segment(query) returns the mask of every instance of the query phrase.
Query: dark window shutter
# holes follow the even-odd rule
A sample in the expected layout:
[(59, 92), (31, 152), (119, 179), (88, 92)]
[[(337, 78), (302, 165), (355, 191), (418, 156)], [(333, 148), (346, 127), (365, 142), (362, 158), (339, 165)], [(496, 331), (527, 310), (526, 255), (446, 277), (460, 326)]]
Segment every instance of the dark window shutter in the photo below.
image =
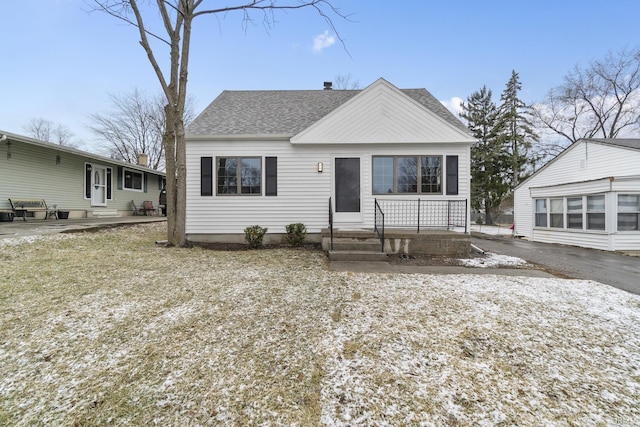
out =
[(117, 168), (117, 188), (118, 190), (122, 190), (123, 188), (123, 167), (119, 166)]
[(146, 193), (148, 192), (148, 186), (147, 188), (148, 182), (148, 175), (145, 171), (143, 174), (142, 172), (143, 180), (143, 192)]
[(201, 157), (201, 196), (212, 196), (213, 194), (212, 188), (213, 184), (213, 157)]
[(85, 196), (83, 196), (87, 199), (91, 199), (91, 176), (92, 178), (91, 172), (92, 168), (91, 164), (85, 164)]
[(106, 184), (107, 198), (108, 200), (112, 200), (112, 168), (107, 168), (106, 173)]
[(265, 169), (266, 183), (265, 196), (277, 196), (277, 157), (265, 157)]
[(446, 156), (446, 195), (458, 195), (458, 156)]

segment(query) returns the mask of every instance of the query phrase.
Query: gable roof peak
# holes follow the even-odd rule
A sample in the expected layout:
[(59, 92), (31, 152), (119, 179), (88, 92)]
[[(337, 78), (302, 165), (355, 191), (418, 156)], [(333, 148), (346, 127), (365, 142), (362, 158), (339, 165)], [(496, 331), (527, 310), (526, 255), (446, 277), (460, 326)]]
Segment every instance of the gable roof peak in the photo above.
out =
[(411, 89), (401, 90), (381, 77), (364, 89), (360, 90), (231, 90), (225, 90), (207, 106), (189, 126), (187, 130), (188, 136), (279, 135), (293, 136), (298, 134), (352, 99), (380, 87), (384, 87), (408, 97), (461, 131), (468, 133), (467, 128), (441, 103), (425, 89)]

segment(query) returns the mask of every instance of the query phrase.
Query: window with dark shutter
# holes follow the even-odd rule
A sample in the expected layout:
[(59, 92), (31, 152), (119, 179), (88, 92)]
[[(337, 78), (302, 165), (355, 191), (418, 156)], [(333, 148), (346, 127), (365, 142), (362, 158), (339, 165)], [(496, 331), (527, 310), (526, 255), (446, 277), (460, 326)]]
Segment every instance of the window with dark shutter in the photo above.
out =
[(265, 169), (266, 181), (265, 196), (277, 196), (277, 157), (265, 157)]
[(122, 190), (123, 188), (123, 168), (122, 166), (118, 166), (117, 169), (117, 188), (118, 190)]
[(201, 157), (201, 196), (213, 196), (213, 175), (212, 171), (213, 165), (213, 157)]
[(106, 171), (106, 184), (107, 198), (108, 200), (112, 200), (112, 168), (107, 168)]
[(446, 156), (446, 195), (458, 195), (458, 156)]
[(91, 164), (86, 163), (88, 164), (85, 164), (85, 196), (83, 196), (87, 199), (91, 199), (91, 179), (92, 175), (91, 174), (92, 168)]

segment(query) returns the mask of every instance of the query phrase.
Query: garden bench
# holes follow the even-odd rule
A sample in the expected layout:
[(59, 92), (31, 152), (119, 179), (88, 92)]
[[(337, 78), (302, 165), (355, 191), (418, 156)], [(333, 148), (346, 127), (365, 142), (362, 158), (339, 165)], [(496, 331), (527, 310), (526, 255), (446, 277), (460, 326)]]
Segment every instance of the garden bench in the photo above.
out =
[(10, 203), (15, 217), (22, 217), (23, 221), (26, 221), (26, 213), (29, 212), (35, 213), (36, 212), (44, 212), (46, 220), (51, 214), (57, 218), (57, 210), (48, 207), (44, 199), (18, 198), (9, 198)]

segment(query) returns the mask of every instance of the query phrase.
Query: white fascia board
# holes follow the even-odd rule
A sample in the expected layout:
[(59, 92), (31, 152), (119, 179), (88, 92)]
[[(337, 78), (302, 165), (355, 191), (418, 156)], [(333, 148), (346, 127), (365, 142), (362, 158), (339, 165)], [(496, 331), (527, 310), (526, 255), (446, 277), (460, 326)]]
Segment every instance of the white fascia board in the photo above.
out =
[(293, 135), (291, 134), (232, 134), (228, 135), (185, 135), (185, 141), (231, 141), (235, 140), (240, 141), (289, 141)]

